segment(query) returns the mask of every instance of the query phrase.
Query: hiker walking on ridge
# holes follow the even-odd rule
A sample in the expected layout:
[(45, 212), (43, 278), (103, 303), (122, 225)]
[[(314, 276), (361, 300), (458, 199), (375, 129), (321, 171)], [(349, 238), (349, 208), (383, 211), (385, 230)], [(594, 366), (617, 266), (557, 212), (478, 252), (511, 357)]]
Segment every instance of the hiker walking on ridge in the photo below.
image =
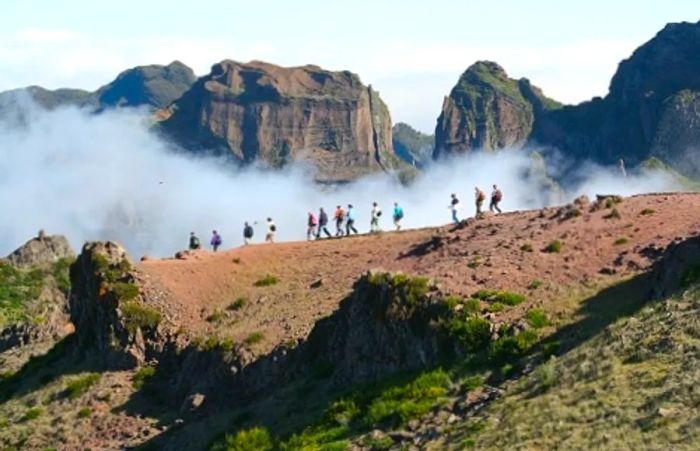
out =
[(221, 245), (222, 243), (222, 239), (221, 237), (216, 230), (212, 230), (212, 237), (210, 241), (210, 245), (212, 246), (214, 252), (216, 252)]
[(313, 214), (312, 212), (308, 212), (307, 227), (307, 241), (313, 239), (311, 238), (316, 236), (316, 228), (318, 224), (318, 222), (316, 218)]
[(493, 190), (491, 194), (491, 199), (489, 209), (492, 212), (494, 212), (494, 208), (498, 213), (502, 213), (502, 212), (498, 205), (502, 199), (502, 193), (495, 183), (493, 186)]
[(267, 220), (267, 231), (265, 241), (270, 243), (274, 243), (274, 240), (276, 232), (276, 226), (272, 219), (273, 218), (268, 217)]
[(252, 226), (247, 222), (245, 222), (244, 225), (243, 233), (244, 241), (244, 245), (250, 245), (254, 234), (254, 230)]
[(396, 231), (400, 231), (401, 227), (400, 223), (404, 215), (403, 209), (399, 205), (396, 201), (394, 204), (393, 217), (394, 224), (396, 228)]
[(379, 220), (382, 214), (381, 210), (378, 205), (377, 202), (373, 202), (373, 207), (371, 211), (370, 233), (378, 232), (381, 231), (379, 224)]
[(482, 213), (482, 207), (485, 200), (485, 194), (482, 190), (477, 187), (475, 187), (475, 195), (476, 213), (476, 217), (479, 217)]
[(347, 207), (346, 218), (347, 218), (346, 223), (346, 235), (350, 236), (351, 230), (354, 234), (358, 234), (357, 230), (354, 226), (355, 220), (356, 220), (354, 207), (349, 203)]
[(189, 250), (197, 250), (201, 248), (201, 243), (199, 239), (195, 234), (195, 232), (191, 232), (190, 234), (189, 241)]
[(317, 239), (321, 238), (321, 232), (323, 231), (328, 238), (332, 236), (327, 228), (328, 220), (328, 216), (322, 207), (319, 210), (318, 225), (318, 229), (316, 235)]
[(343, 235), (343, 231), (342, 227), (345, 217), (345, 212), (340, 205), (338, 205), (335, 211), (334, 217), (336, 225), (336, 237), (342, 236)]
[(458, 211), (460, 207), (460, 202), (456, 195), (455, 193), (451, 194), (451, 199), (450, 206), (448, 207), (451, 211), (452, 215), (452, 220), (454, 224), (459, 224), (458, 213)]

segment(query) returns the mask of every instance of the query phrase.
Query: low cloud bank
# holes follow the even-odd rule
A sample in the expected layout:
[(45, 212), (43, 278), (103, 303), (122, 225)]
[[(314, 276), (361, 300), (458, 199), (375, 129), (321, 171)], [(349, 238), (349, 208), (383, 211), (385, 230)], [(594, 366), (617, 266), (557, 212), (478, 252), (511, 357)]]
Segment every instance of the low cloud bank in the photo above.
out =
[(450, 221), (448, 206), (450, 193), (456, 193), (462, 201), (462, 216), (473, 214), (474, 187), (478, 186), (488, 193), (495, 182), (504, 192), (503, 211), (544, 207), (582, 194), (611, 193), (628, 195), (646, 192), (674, 190), (678, 188), (672, 178), (660, 173), (638, 173), (622, 178), (616, 169), (585, 164), (580, 170), (580, 183), (559, 195), (548, 190), (526, 151), (503, 151), (496, 153), (477, 153), (434, 164), (409, 188), (382, 174), (369, 176), (350, 184), (332, 187), (319, 186), (310, 181), (306, 168), (300, 165), (274, 172), (258, 168), (233, 169), (221, 160), (194, 157), (175, 151), (172, 145), (148, 130), (148, 119), (146, 113), (130, 110), (111, 111), (98, 115), (72, 108), (43, 112), (24, 98), (19, 116), (0, 119), (0, 210), (4, 216), (0, 228), (0, 255), (7, 254), (42, 228), (48, 233), (66, 234), (76, 248), (88, 240), (117, 240), (136, 257), (143, 255), (166, 256), (186, 247), (189, 231), (195, 231), (206, 244), (213, 228), (222, 234), (225, 248), (241, 245), (244, 220), (255, 224), (257, 242), (264, 238), (266, 217), (272, 217), (278, 225), (278, 240), (305, 240), (307, 211), (317, 212), (322, 205), (331, 216), (336, 205), (354, 204), (358, 215), (357, 224), (361, 232), (368, 231), (371, 203), (377, 200), (385, 213), (382, 217), (383, 229), (390, 229), (392, 203), (397, 200), (405, 210), (404, 228), (444, 224)]

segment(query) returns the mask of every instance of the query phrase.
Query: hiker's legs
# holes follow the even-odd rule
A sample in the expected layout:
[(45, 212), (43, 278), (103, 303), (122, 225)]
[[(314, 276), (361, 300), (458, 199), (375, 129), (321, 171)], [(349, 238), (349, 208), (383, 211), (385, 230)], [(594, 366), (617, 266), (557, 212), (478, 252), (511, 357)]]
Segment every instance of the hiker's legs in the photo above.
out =
[(327, 237), (331, 237), (332, 236), (330, 232), (328, 230), (326, 226), (325, 227), (324, 225), (323, 230)]
[(494, 207), (498, 213), (502, 213), (502, 211), (499, 206), (498, 203), (499, 202), (494, 202)]
[(457, 215), (457, 211), (458, 210), (454, 209), (452, 211), (452, 219), (455, 224), (458, 224), (459, 222)]
[(318, 227), (316, 233), (316, 237), (317, 239), (321, 237), (322, 226), (319, 222)]
[(495, 200), (492, 199), (489, 206), (489, 209), (492, 213), (494, 210), (495, 204)]

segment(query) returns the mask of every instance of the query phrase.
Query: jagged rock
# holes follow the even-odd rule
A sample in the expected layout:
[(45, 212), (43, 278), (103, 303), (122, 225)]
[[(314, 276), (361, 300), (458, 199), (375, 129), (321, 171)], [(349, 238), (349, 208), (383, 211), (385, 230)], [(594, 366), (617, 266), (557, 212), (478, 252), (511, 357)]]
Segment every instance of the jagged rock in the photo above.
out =
[(210, 74), (200, 79), (162, 115), (165, 119), (162, 123), (162, 129), (186, 147), (193, 150), (208, 149), (220, 150), (242, 163), (262, 162), (272, 167), (280, 167), (292, 160), (311, 161), (316, 167), (318, 180), (349, 180), (370, 172), (393, 169), (399, 161), (393, 154), (391, 139), (391, 120), (387, 108), (374, 90), (363, 85), (358, 76), (350, 72), (330, 72), (315, 66), (285, 68), (257, 61), (244, 64), (226, 60), (213, 66)]
[(50, 265), (63, 258), (73, 258), (75, 255), (66, 237), (60, 235), (46, 236), (41, 232), (38, 237), (33, 238), (6, 257), (6, 261), (18, 267), (25, 268), (36, 266), (45, 266)]

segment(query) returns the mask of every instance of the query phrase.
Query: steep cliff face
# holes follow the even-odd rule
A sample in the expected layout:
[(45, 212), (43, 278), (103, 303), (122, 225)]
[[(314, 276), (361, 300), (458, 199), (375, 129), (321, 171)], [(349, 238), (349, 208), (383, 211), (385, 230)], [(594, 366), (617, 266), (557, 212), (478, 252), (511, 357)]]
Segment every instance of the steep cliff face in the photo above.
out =
[(522, 145), (530, 137), (537, 114), (544, 109), (559, 107), (557, 103), (543, 96), (540, 90), (532, 86), (526, 79), (516, 80), (508, 77), (504, 69), (494, 62), (480, 61), (468, 68), (462, 75), (448, 97), (445, 98), (435, 131), (435, 157), (477, 149), (489, 150)]
[(315, 66), (285, 68), (261, 62), (241, 63), (227, 60), (213, 66), (211, 73), (200, 80), (162, 115), (167, 118), (162, 124), (163, 130), (187, 148), (198, 149), (214, 149), (232, 156), (241, 163), (261, 162), (273, 167), (280, 167), (291, 160), (308, 160), (316, 166), (320, 180), (348, 180), (366, 173), (392, 167), (391, 124), (388, 110), (375, 91), (362, 84), (358, 76), (349, 72), (330, 72)]
[(429, 162), (432, 156), (434, 145), (434, 135), (429, 135), (419, 132), (409, 125), (404, 123), (396, 123), (392, 129), (392, 140), (394, 150), (397, 156), (407, 163), (413, 165), (420, 167)]

